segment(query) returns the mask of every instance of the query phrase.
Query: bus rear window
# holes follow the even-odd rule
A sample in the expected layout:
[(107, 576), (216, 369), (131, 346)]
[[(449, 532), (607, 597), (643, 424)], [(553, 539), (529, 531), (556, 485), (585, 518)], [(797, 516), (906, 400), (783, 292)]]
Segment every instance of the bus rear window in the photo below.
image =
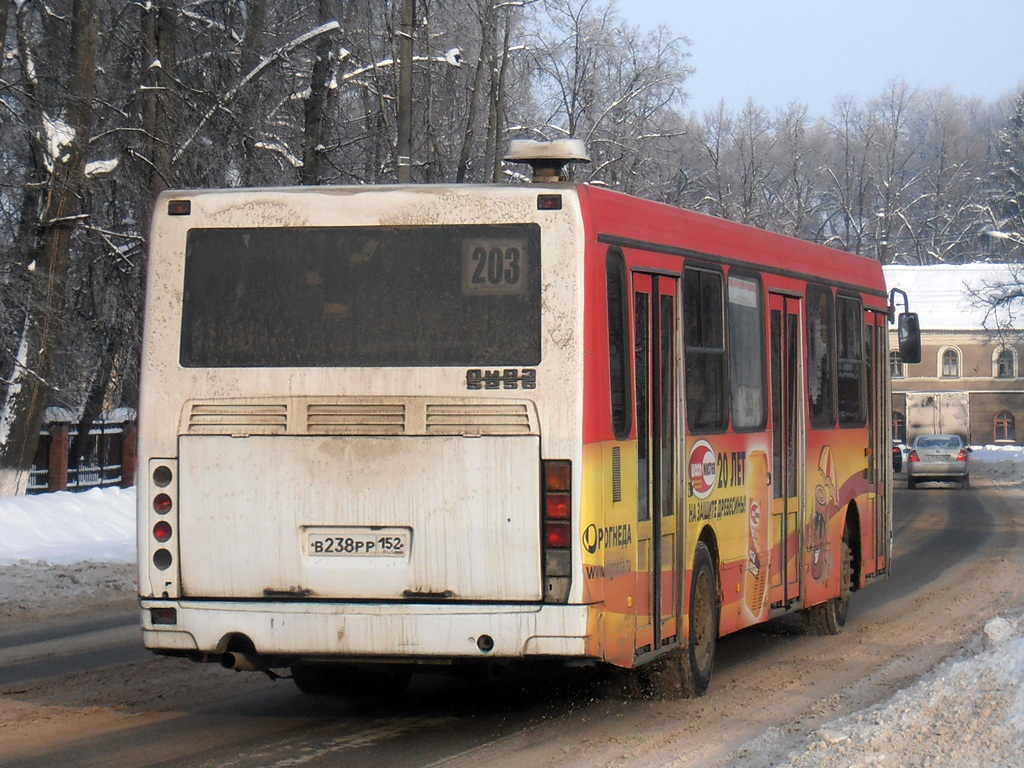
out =
[(189, 231), (186, 252), (180, 359), (183, 367), (320, 367), (537, 365), (541, 357), (540, 234), (538, 225), (494, 226), (196, 229)]

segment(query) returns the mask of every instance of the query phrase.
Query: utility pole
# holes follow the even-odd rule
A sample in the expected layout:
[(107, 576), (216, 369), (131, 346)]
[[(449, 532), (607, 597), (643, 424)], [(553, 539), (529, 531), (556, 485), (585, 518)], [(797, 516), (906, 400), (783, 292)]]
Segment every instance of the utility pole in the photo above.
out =
[(397, 131), (397, 178), (399, 183), (411, 183), (412, 89), (413, 38), (415, 23), (415, 0), (402, 0), (402, 15), (400, 33), (400, 56)]

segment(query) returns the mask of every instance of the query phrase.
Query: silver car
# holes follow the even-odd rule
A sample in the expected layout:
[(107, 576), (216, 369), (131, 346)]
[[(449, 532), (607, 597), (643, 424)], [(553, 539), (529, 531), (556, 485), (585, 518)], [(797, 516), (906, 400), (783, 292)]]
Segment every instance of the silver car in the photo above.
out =
[(964, 489), (969, 488), (969, 459), (970, 449), (960, 435), (948, 434), (922, 435), (915, 438), (910, 447), (906, 464), (909, 489), (914, 489), (919, 482), (934, 481), (945, 481), (958, 482)]

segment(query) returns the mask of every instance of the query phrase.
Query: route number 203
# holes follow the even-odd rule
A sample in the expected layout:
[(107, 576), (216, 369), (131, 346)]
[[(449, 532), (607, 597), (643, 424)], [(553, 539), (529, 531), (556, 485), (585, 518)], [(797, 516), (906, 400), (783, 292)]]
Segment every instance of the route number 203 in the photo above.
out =
[(463, 241), (462, 264), (462, 291), (464, 295), (473, 294), (519, 294), (525, 290), (528, 264), (527, 242), (523, 240), (493, 239), (468, 239)]

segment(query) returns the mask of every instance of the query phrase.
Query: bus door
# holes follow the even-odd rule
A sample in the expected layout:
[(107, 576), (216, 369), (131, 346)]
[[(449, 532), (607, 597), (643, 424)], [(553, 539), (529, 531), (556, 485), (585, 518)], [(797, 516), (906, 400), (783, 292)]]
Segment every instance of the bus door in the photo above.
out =
[(798, 297), (772, 293), (770, 297), (770, 351), (772, 440), (772, 540), (771, 571), (772, 577), (770, 603), (773, 608), (786, 608), (800, 599), (800, 579), (802, 554), (800, 518), (802, 485), (801, 475), (805, 456), (802, 389), (800, 381), (802, 302)]
[(869, 551), (865, 546), (864, 559), (874, 561), (866, 563), (866, 573), (883, 573), (887, 571), (891, 521), (890, 517), (891, 501), (886, 480), (890, 475), (892, 466), (891, 439), (889, 426), (890, 400), (887, 384), (888, 366), (886, 317), (881, 313), (868, 311), (865, 316), (866, 359), (868, 363), (868, 421), (870, 453), (868, 473), (870, 503), (873, 507), (874, 536), (865, 540), (874, 542), (873, 550)]
[(638, 588), (636, 611), (636, 654), (657, 650), (677, 635), (676, 623), (677, 517), (675, 507), (676, 488), (677, 414), (677, 277), (634, 272), (633, 277), (634, 296), (635, 392), (638, 453), (637, 522), (637, 569), (641, 583)]

